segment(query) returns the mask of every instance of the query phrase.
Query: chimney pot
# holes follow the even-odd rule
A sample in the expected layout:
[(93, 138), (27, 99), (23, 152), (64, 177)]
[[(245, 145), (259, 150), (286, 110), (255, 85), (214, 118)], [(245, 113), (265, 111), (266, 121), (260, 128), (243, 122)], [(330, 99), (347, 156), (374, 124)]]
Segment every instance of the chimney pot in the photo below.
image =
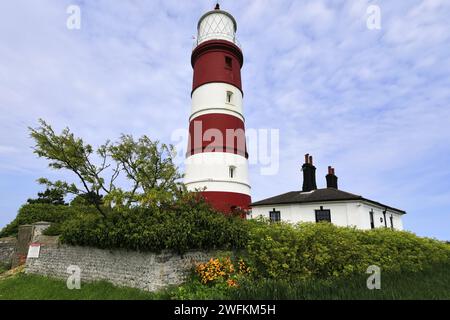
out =
[(331, 166), (329, 166), (328, 169), (328, 174), (326, 175), (327, 187), (328, 188), (333, 188), (338, 189), (338, 185), (337, 181), (338, 179), (336, 175), (335, 174), (335, 169)]
[(304, 192), (308, 192), (317, 189), (315, 173), (316, 169), (314, 165), (313, 164), (313, 158), (309, 154), (305, 154), (305, 162), (302, 167), (303, 175), (303, 182), (302, 191)]

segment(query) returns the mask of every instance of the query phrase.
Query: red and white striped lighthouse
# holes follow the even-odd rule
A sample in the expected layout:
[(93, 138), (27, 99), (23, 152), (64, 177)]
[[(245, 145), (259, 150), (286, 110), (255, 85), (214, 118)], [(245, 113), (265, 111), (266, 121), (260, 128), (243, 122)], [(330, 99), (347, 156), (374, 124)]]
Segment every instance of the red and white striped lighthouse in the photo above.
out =
[(192, 109), (189, 121), (189, 141), (186, 161), (184, 182), (189, 190), (194, 191), (198, 189), (209, 203), (218, 210), (227, 213), (237, 209), (248, 209), (251, 202), (248, 172), (248, 156), (246, 147), (243, 110), (242, 102), (243, 96), (240, 71), (243, 64), (243, 55), (235, 36), (237, 25), (232, 15), (222, 10), (217, 4), (215, 9), (204, 14), (198, 22), (198, 34), (196, 44), (191, 57), (191, 62), (194, 72), (192, 94)]

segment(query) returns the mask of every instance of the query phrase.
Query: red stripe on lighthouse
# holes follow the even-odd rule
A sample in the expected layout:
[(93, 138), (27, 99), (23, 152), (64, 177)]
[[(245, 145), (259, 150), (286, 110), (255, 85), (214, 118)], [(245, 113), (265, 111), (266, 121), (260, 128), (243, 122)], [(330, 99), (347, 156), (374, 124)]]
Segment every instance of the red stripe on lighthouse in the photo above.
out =
[(221, 212), (225, 213), (229, 213), (236, 209), (240, 208), (248, 211), (251, 201), (250, 195), (243, 194), (239, 193), (230, 192), (210, 191), (211, 192), (205, 191), (200, 193), (207, 202), (211, 204), (213, 208)]
[(242, 53), (238, 47), (229, 41), (219, 40), (211, 40), (205, 42), (200, 45), (193, 51), (191, 60), (194, 71), (193, 84), (192, 92), (201, 85), (214, 82), (221, 82), (230, 84), (236, 87), (242, 92), (241, 76), (240, 72), (243, 62), (243, 58)]
[(202, 115), (191, 120), (189, 127), (189, 136), (187, 156), (204, 152), (228, 152), (248, 157), (246, 146), (244, 123), (241, 119), (231, 115), (218, 113), (212, 113), (208, 114)]

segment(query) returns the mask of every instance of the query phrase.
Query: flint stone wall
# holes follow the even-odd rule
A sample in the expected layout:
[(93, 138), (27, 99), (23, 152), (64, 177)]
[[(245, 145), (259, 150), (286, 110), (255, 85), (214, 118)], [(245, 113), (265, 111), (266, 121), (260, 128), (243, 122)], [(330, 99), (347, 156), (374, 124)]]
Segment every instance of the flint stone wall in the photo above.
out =
[(7, 267), (11, 266), (13, 257), (14, 255), (17, 242), (16, 238), (10, 237), (6, 237), (8, 238), (0, 238), (0, 265), (3, 266)]
[(40, 240), (41, 246), (39, 258), (27, 258), (26, 265), (26, 273), (55, 277), (66, 280), (70, 275), (67, 269), (71, 266), (79, 266), (81, 273), (81, 285), (86, 282), (105, 280), (119, 286), (132, 287), (148, 291), (155, 291), (171, 285), (178, 285), (183, 283), (189, 273), (197, 263), (205, 262), (214, 256), (213, 252), (192, 251), (182, 255), (170, 252), (157, 253), (120, 250), (105, 250), (96, 248), (62, 245), (48, 237)]

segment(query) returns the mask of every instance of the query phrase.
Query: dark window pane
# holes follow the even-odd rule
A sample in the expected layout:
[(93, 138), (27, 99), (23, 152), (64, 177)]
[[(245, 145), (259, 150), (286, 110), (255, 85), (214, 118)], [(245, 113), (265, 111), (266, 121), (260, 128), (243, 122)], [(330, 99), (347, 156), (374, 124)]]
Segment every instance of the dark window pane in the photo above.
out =
[(232, 58), (227, 56), (225, 56), (225, 67), (231, 69), (232, 67)]
[(374, 219), (374, 213), (372, 209), (369, 213), (370, 215), (370, 219), (371, 229), (374, 229), (375, 228)]
[(331, 214), (330, 210), (315, 210), (316, 220), (316, 222), (325, 221), (331, 222)]
[(281, 221), (281, 215), (280, 211), (276, 211), (274, 207), (273, 211), (270, 211), (269, 213), (270, 217), (270, 221), (273, 222), (277, 222)]

